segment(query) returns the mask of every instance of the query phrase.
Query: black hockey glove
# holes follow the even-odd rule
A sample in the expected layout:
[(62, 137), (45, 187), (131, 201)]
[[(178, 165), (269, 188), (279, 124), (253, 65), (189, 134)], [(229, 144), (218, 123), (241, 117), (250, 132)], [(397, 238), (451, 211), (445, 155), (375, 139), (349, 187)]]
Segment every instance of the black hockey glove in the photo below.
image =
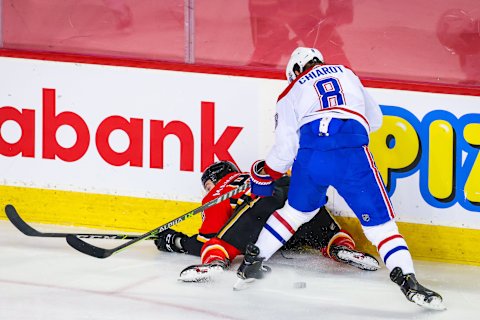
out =
[(283, 204), (287, 200), (288, 190), (289, 190), (290, 178), (288, 175), (284, 175), (284, 176), (274, 182), (274, 186), (273, 195), (276, 198)]
[(155, 244), (159, 251), (170, 252), (184, 253), (186, 251), (182, 247), (181, 243), (181, 239), (188, 236), (184, 234), (171, 229), (168, 229), (158, 234), (158, 239), (155, 240)]

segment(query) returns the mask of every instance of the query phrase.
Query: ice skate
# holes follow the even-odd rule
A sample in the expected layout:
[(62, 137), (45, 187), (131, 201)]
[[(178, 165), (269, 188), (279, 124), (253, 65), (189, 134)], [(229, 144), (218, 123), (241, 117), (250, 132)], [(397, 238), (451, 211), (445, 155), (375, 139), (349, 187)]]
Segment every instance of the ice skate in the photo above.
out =
[(408, 274), (404, 275), (400, 267), (395, 267), (390, 274), (391, 280), (397, 284), (398, 284), (408, 300), (417, 304), (418, 305), (428, 309), (437, 310), (445, 310), (446, 308), (443, 302), (443, 298), (437, 293), (433, 291), (422, 286), (416, 279), (415, 274)]
[(233, 287), (234, 290), (242, 290), (250, 287), (253, 282), (257, 279), (263, 279), (264, 275), (272, 270), (268, 267), (263, 265), (264, 258), (258, 256), (259, 252), (259, 248), (253, 244), (248, 244), (246, 248), (246, 252), (242, 263), (237, 271), (238, 280)]
[(335, 260), (345, 263), (363, 270), (372, 271), (378, 270), (380, 267), (379, 263), (376, 258), (369, 254), (360, 252), (347, 247), (346, 246), (332, 245), (330, 249), (330, 256)]
[(223, 260), (215, 260), (210, 263), (206, 264), (194, 265), (188, 267), (181, 271), (180, 275), (178, 279), (179, 281), (188, 282), (204, 282), (209, 281), (216, 275), (222, 272), (227, 269), (229, 264)]

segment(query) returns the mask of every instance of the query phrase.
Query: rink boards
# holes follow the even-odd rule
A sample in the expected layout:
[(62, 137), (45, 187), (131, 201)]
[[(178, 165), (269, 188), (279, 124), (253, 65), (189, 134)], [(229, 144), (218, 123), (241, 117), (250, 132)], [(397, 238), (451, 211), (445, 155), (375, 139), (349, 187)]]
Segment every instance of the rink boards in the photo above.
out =
[[(287, 84), (283, 80), (248, 77), (233, 73), (227, 75), (207, 73), (209, 69), (189, 70), (162, 70), (161, 66), (104, 65), (82, 61), (51, 61), (10, 57), (0, 57), (0, 130), (1, 205), (13, 203), (28, 221), (135, 231), (152, 229), (198, 206), (202, 196), (199, 178), (203, 169), (218, 157), (236, 162), (246, 172), (252, 162), (265, 156), (272, 144), (276, 98)], [(480, 264), (480, 250), (476, 245), (480, 239), (480, 160), (478, 154), (480, 143), (480, 116), (478, 112), (480, 96), (422, 92), (381, 88), (367, 88), (380, 104), (384, 115), (383, 127), (373, 134), (370, 147), (397, 213), (397, 220), (414, 256), (421, 259)], [(330, 189), (329, 205), (343, 224), (353, 231), (361, 247), (369, 249), (351, 212), (339, 195)], [(183, 231), (193, 234), (201, 221), (199, 215), (178, 226)]]

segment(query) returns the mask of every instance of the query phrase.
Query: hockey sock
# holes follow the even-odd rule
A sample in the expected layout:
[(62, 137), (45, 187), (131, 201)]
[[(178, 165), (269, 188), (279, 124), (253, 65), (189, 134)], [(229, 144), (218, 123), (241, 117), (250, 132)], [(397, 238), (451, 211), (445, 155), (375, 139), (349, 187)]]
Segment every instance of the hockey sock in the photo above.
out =
[(220, 239), (216, 238), (212, 238), (207, 242), (203, 245), (201, 252), (201, 258), (202, 264), (207, 264), (217, 260), (222, 260), (228, 262), (233, 260), (241, 252), (231, 245)]
[(381, 225), (370, 227), (363, 227), (366, 236), (377, 248), (379, 254), (387, 268), (391, 271), (396, 267), (400, 267), (404, 274), (415, 273), (412, 258), (405, 240), (399, 233), (396, 223), (392, 220)]
[(332, 245), (341, 246), (343, 246), (353, 250), (355, 249), (355, 243), (353, 239), (350, 235), (349, 233), (342, 229), (332, 237), (329, 241), (328, 245), (325, 247), (321, 248), (321, 253), (326, 257), (333, 258), (330, 254), (330, 250)]
[(377, 249), (379, 253), (387, 268), (391, 271), (396, 267), (400, 267), (405, 274), (411, 273), (415, 274), (412, 258), (408, 249), (406, 242), (403, 237), (399, 234), (395, 234), (387, 237), (378, 244)]
[(260, 250), (260, 256), (267, 260), (281, 247), (289, 240), (302, 224), (311, 220), (318, 211), (318, 209), (311, 212), (301, 212), (291, 207), (287, 202), (284, 207), (274, 212), (267, 221), (260, 234), (256, 243), (257, 246)]

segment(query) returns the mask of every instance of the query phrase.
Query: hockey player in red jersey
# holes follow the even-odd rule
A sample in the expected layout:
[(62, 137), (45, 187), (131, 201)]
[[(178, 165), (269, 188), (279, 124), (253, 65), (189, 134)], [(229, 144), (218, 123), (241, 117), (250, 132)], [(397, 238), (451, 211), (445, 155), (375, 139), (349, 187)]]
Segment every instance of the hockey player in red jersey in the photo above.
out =
[(252, 172), (252, 189), (257, 179), (265, 186), (279, 178), (291, 168), (291, 181), (287, 201), (284, 206), (269, 217), (256, 242), (247, 246), (244, 260), (237, 273), (239, 279), (238, 284), (251, 282), (263, 276), (263, 261), (268, 259), (305, 224), (317, 215), (319, 209), (327, 202), (326, 193), (328, 187), (333, 186), (345, 200), (360, 221), (365, 235), (377, 249), (380, 256), (390, 272), (390, 279), (400, 286), (407, 299), (423, 307), (440, 310), (445, 309), (442, 297), (437, 293), (422, 286), (416, 279), (413, 263), (407, 244), (398, 229), (394, 219), (395, 215), (393, 207), (372, 156), (368, 148), (369, 134), (382, 125), (382, 113), (380, 108), (351, 70), (342, 65), (325, 65), (322, 54), (317, 49), (300, 47), (294, 50), (287, 65), (286, 74), (289, 85), (278, 98), (275, 119), (275, 141), (265, 161), (257, 161)]
[[(265, 222), (271, 214), (285, 203), (289, 185), (289, 176), (284, 176), (273, 185), (266, 186), (267, 190), (261, 186), (255, 186), (254, 194), (249, 189), (206, 210), (202, 214), (202, 224), (197, 235), (191, 236), (170, 229), (161, 233), (155, 242), (159, 250), (164, 251), (188, 253), (201, 257), (201, 264), (188, 267), (181, 272), (179, 279), (186, 282), (206, 280), (214, 274), (227, 268), (236, 256), (244, 253), (247, 244), (255, 241)], [(337, 261), (349, 264), (364, 270), (377, 270), (379, 266), (378, 261), (370, 255), (356, 251), (354, 241), (348, 233), (341, 229), (326, 209), (322, 207), (319, 211), (317, 218), (304, 225), (290, 241), (284, 245), (284, 249), (298, 249), (305, 246), (318, 250), (324, 255)], [(226, 161), (220, 161), (207, 168), (202, 176), (202, 184), (207, 192), (202, 202), (205, 203), (244, 184), (251, 176), (247, 173), (241, 173), (233, 163)], [(263, 197), (264, 193), (271, 195)]]

